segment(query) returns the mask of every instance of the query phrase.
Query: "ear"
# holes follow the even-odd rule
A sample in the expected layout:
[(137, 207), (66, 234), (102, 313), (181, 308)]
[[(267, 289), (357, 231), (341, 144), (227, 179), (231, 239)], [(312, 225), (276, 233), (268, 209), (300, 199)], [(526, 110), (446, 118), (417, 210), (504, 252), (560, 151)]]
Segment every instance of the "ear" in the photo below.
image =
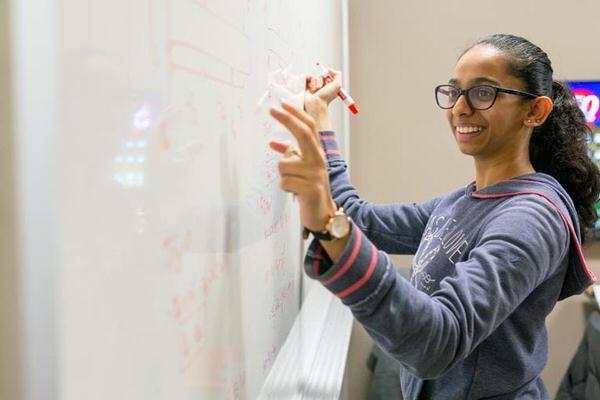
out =
[(530, 107), (529, 111), (526, 116), (523, 124), (528, 127), (534, 128), (543, 124), (551, 112), (553, 108), (553, 101), (549, 97), (545, 96), (540, 96), (533, 100)]

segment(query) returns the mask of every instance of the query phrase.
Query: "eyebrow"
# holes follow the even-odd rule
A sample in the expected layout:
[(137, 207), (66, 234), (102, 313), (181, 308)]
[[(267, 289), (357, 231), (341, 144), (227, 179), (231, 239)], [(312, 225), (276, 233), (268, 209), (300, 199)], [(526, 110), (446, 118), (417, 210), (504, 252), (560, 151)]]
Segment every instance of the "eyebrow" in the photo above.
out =
[[(472, 82), (472, 84), (477, 85), (475, 84), (490, 83), (495, 85), (499, 85), (499, 82), (489, 77), (477, 77), (479, 78), (475, 78)], [(458, 79), (454, 78), (452, 78), (447, 82), (450, 84), (460, 86), (459, 83)]]

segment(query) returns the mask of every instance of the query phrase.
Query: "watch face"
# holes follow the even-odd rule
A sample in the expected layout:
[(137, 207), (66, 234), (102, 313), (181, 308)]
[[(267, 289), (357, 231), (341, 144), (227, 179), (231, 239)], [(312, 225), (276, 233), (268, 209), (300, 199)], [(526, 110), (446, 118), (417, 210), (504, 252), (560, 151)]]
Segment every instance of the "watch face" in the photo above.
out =
[(340, 238), (344, 237), (348, 234), (350, 227), (347, 215), (336, 215), (333, 219), (331, 225), (331, 234), (336, 238)]

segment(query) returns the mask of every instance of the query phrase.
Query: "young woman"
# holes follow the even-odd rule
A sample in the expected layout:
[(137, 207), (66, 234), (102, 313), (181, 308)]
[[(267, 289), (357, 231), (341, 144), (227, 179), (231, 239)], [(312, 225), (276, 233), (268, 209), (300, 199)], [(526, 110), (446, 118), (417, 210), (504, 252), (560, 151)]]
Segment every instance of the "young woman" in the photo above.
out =
[[(475, 182), (422, 204), (371, 204), (360, 198), (350, 183), (329, 122), (327, 107), (341, 86), (340, 74), (332, 70), (335, 81), (323, 86), (311, 78), (303, 112), (284, 103), (270, 113), (293, 133), (300, 148), (272, 140), (271, 148), (286, 155), (280, 161), (281, 189), (297, 194), (303, 226), (315, 235), (304, 262), (307, 275), (318, 280), (343, 301), (379, 345), (402, 364), (401, 384), (405, 399), (544, 399), (548, 396), (540, 376), (547, 358), (547, 335), (544, 320), (558, 300), (579, 293), (596, 279), (585, 263), (580, 245), (596, 220), (594, 206), (600, 186), (598, 169), (586, 154), (586, 136), (590, 133), (568, 87), (553, 80), (552, 65), (545, 52), (525, 39), (509, 35), (492, 35), (477, 42), (462, 54), (448, 83), (435, 88), (436, 103), (443, 108), (460, 151), (474, 158)], [(398, 275), (386, 254), (414, 254), (410, 283)]]

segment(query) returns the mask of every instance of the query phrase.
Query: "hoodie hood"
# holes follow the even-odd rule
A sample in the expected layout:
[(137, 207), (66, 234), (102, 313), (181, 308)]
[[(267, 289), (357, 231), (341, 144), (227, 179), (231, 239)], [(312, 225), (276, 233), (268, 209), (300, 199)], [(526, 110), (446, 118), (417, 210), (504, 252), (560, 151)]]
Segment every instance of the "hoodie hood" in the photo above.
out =
[(594, 274), (586, 263), (581, 246), (581, 230), (578, 216), (570, 196), (555, 178), (543, 173), (531, 173), (500, 182), (476, 192), (475, 181), (467, 186), (467, 195), (473, 197), (481, 199), (491, 199), (503, 197), (522, 195), (536, 195), (542, 197), (559, 212), (569, 230), (570, 241), (569, 262), (567, 272), (559, 298), (561, 300), (573, 295), (582, 293), (587, 287), (597, 280)]

